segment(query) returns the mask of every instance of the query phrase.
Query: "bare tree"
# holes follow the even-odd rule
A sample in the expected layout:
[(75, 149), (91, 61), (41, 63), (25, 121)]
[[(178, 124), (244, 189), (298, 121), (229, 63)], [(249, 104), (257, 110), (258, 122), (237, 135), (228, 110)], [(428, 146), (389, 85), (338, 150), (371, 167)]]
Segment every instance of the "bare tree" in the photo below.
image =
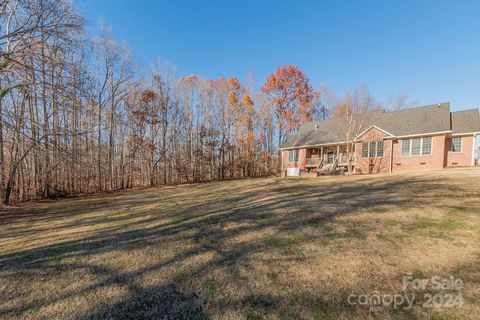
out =
[(407, 94), (402, 92), (391, 98), (389, 100), (387, 103), (386, 109), (391, 109), (389, 110), (395, 111), (403, 109), (412, 107), (417, 104), (417, 101), (415, 100), (410, 99)]
[[(43, 198), (52, 198), (73, 194), (142, 186), (151, 186), (271, 174), (275, 167), (277, 121), (269, 100), (265, 94), (255, 92), (251, 83), (245, 87), (235, 78), (204, 79), (194, 76), (177, 79), (173, 67), (163, 63), (147, 69), (147, 78), (140, 72), (128, 46), (115, 40), (107, 27), (101, 26), (99, 36), (90, 41), (83, 30), (83, 19), (70, 0), (0, 0), (0, 153), (0, 189), (5, 204)], [(289, 107), (302, 111), (302, 119), (310, 118), (312, 114), (310, 87), (305, 77), (298, 73), (291, 78), (301, 81), (299, 88), (308, 89), (307, 95), (293, 94)]]
[(378, 106), (374, 99), (370, 94), (366, 86), (362, 84), (358, 89), (353, 92), (348, 92), (344, 100), (334, 107), (333, 112), (333, 117), (337, 119), (339, 126), (343, 132), (343, 140), (346, 145), (346, 153), (348, 164), (348, 172), (352, 174), (353, 163), (355, 151), (355, 140), (360, 133), (365, 129), (367, 124), (372, 120), (369, 112), (378, 109)]

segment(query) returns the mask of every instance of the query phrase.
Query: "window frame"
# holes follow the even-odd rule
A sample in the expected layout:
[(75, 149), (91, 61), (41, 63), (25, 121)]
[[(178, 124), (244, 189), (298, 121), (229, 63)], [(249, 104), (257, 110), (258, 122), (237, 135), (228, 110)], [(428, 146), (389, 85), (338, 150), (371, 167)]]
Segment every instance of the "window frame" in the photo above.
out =
[(362, 157), (364, 158), (368, 158), (369, 154), (369, 142), (362, 142)]
[[(415, 138), (410, 140), (412, 141), (410, 142), (411, 146), (410, 155), (413, 156), (420, 156), (422, 155), (422, 151), (423, 139), (421, 138)], [(418, 145), (414, 145), (417, 143), (418, 141)], [(418, 148), (418, 153), (416, 153), (417, 151)], [(415, 152), (414, 154), (414, 150), (415, 148)]]
[[(384, 157), (384, 141), (382, 140), (373, 140), (369, 141), (366, 141), (362, 142), (362, 158), (379, 158)], [(379, 145), (383, 145), (381, 149), (382, 151), (380, 156), (379, 149)]]
[(368, 151), (369, 158), (375, 158), (376, 156), (376, 141), (369, 141), (368, 146)]
[[(456, 153), (461, 153), (463, 149), (463, 141), (462, 137), (452, 137), (450, 149), (451, 152)], [(455, 150), (454, 148), (454, 144), (455, 146), (454, 140), (460, 141), (460, 150)]]
[[(421, 155), (424, 156), (431, 156), (432, 154), (433, 142), (433, 138), (431, 137), (424, 137), (423, 139), (422, 137), (421, 150)], [(424, 153), (425, 141), (425, 140), (429, 140), (430, 142), (430, 149), (429, 153)]]
[[(414, 157), (431, 156), (433, 153), (433, 137), (429, 136), (431, 137), (410, 138), (405, 139), (401, 139), (402, 143), (401, 150), (401, 156), (404, 157)], [(414, 140), (418, 140), (420, 141), (419, 150), (419, 154), (413, 154), (412, 152), (414, 147), (413, 146), (413, 142)], [(424, 153), (425, 142), (426, 140), (430, 140), (430, 144), (429, 153)], [(408, 148), (408, 154), (405, 154), (406, 149), (404, 146), (407, 141), (409, 145)]]
[[(333, 152), (328, 152), (327, 155), (327, 164), (333, 164), (335, 161), (335, 153)], [(330, 155), (331, 157), (331, 163), (330, 160)]]
[[(376, 156), (377, 158), (384, 157), (384, 150), (385, 152), (384, 148), (385, 148), (384, 142), (383, 140), (379, 140), (377, 141), (376, 142)], [(379, 155), (379, 151), (381, 148), (381, 155)], [(379, 148), (380, 144), (383, 147)]]
[[(411, 155), (411, 139), (402, 139), (401, 155), (404, 157), (412, 156)], [(408, 147), (407, 149), (405, 145), (407, 141), (408, 143)], [(407, 152), (405, 155), (404, 151), (408, 151)]]
[(288, 161), (289, 163), (293, 163), (298, 162), (298, 149), (291, 149), (289, 150), (288, 151)]

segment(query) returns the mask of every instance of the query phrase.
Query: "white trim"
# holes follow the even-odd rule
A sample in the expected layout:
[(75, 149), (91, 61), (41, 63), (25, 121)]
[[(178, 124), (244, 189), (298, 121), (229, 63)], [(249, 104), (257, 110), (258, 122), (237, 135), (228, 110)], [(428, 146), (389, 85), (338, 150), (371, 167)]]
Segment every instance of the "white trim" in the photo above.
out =
[[(402, 139), (398, 140), (401, 141), (400, 150), (400, 156), (402, 157), (406, 157), (411, 156), (411, 139)], [(403, 152), (404, 142), (408, 140), (409, 142), (409, 150), (408, 155), (404, 155)]]
[[(281, 169), (283, 172), (284, 168), (284, 157), (282, 153), (280, 153), (281, 161)], [(287, 156), (288, 158), (288, 153)], [(285, 175), (286, 177), (286, 174)]]
[(477, 137), (478, 133), (477, 133), (473, 135), (472, 150), (472, 166), (475, 166), (475, 150)]
[[(376, 158), (383, 158), (385, 155), (385, 144), (383, 140), (367, 140), (362, 142), (361, 151), (361, 158), (375, 159)], [(380, 157), (378, 154), (378, 145), (380, 142), (383, 143), (382, 154)], [(363, 145), (366, 144), (367, 144), (367, 156), (364, 156), (363, 153)], [(374, 149), (374, 157), (370, 156), (371, 152), (371, 145), (373, 142), (375, 146)]]
[[(421, 151), (420, 151), (422, 156), (429, 156), (433, 155), (433, 146), (434, 142), (433, 141), (433, 137), (424, 137), (422, 138), (421, 139)], [(423, 149), (424, 141), (424, 139), (426, 139), (430, 138), (430, 144), (431, 142), (430, 149), (430, 153), (428, 154), (423, 154), (424, 147)]]
[[(400, 139), (401, 143), (400, 154), (401, 157), (413, 157), (432, 156), (433, 154), (433, 137), (422, 137), (420, 138), (416, 138)], [(411, 142), (416, 139), (420, 139), (420, 154), (416, 155), (413, 155), (412, 152), (413, 147), (413, 143)], [(430, 152), (429, 154), (423, 154), (423, 149), (424, 139), (428, 139), (429, 138), (431, 139), (431, 143)], [(410, 145), (409, 146), (409, 155), (403, 155), (403, 145), (406, 140), (409, 140)]]
[(374, 125), (372, 125), (369, 127), (361, 133), (355, 137), (355, 140), (362, 136), (371, 129), (374, 128), (392, 137), (394, 136), (394, 135)]
[[(393, 149), (394, 145), (393, 147), (394, 142), (393, 140), (389, 140), (391, 141), (390, 150), (391, 148), (390, 153), (390, 164), (389, 173), (392, 174), (393, 172)], [(401, 150), (400, 151), (401, 153)]]
[(449, 130), (451, 131), (446, 131), (429, 133), (419, 134), (405, 135), (401, 136), (385, 137), (385, 139), (401, 139), (406, 138), (421, 137), (438, 135), (451, 133), (453, 131)]
[[(287, 157), (288, 155), (288, 163), (297, 163), (299, 158), (299, 150), (297, 149), (289, 149), (288, 152)], [(290, 151), (292, 151), (292, 157), (293, 161), (290, 160)]]
[[(463, 151), (463, 137), (452, 137), (451, 140), (450, 150), (448, 150), (449, 152), (454, 153), (462, 153)], [(454, 144), (453, 139), (460, 139), (460, 151), (455, 151), (453, 150)]]
[(290, 147), (280, 148), (278, 149), (282, 151), (287, 150), (294, 149), (311, 148), (327, 146), (332, 146), (348, 144), (348, 142), (336, 142), (334, 143), (329, 143), (313, 145), (308, 145), (298, 146)]
[[(439, 135), (446, 134), (451, 134), (451, 136), (459, 136), (480, 135), (480, 132), (476, 132), (462, 133), (452, 134), (452, 130), (447, 131), (435, 132), (430, 133), (417, 134), (398, 136), (391, 135), (391, 136), (382, 138), (387, 140), (392, 139), (399, 139), (415, 137), (419, 137)], [(342, 142), (326, 143), (322, 144), (308, 145), (297, 146), (291, 147), (279, 148), (280, 151), (292, 149), (309, 148), (319, 147), (324, 146), (330, 146), (340, 144), (340, 145), (344, 144), (348, 144), (348, 142)], [(353, 143), (362, 141), (355, 138)], [(388, 134), (389, 133), (377, 127), (376, 128)], [(370, 127), (375, 127), (374, 125)]]
[(480, 134), (480, 132), (470, 132), (468, 133), (460, 133), (452, 134), (452, 137), (466, 136), (470, 136), (471, 135), (475, 136), (479, 134)]

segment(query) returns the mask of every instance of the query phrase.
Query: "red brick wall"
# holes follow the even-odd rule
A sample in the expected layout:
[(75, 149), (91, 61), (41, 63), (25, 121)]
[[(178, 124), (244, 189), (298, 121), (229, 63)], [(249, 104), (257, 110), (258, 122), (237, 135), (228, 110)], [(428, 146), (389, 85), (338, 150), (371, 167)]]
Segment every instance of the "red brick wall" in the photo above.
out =
[(288, 155), (289, 151), (287, 150), (283, 150), (282, 153), (282, 170), (286, 170), (288, 168), (293, 168), (297, 167), (303, 169), (305, 168), (306, 158), (306, 150), (307, 149), (303, 148), (302, 149), (298, 149), (298, 161), (296, 162), (289, 162)]
[[(441, 169), (445, 167), (464, 166), (472, 166), (472, 153), (475, 140), (473, 136), (462, 136), (462, 152), (450, 152), (451, 138), (442, 135), (432, 136), (432, 154), (424, 156), (402, 156), (401, 151), (402, 141), (389, 139), (387, 135), (376, 128), (372, 128), (361, 137), (361, 142), (355, 143), (356, 171), (359, 173), (389, 173), (392, 165), (392, 172), (398, 172), (424, 170)], [(384, 139), (384, 156), (379, 158), (363, 158), (362, 155), (362, 141), (376, 141)], [(289, 168), (297, 167), (304, 170), (307, 154), (307, 150), (303, 148), (299, 149), (298, 162), (288, 162), (288, 150), (282, 150), (282, 170)]]
[(392, 172), (412, 171), (423, 170), (440, 169), (444, 168), (445, 156), (445, 143), (446, 139), (445, 135), (438, 135), (432, 137), (432, 154), (423, 156), (402, 156), (401, 151), (402, 141), (400, 140), (394, 142), (393, 147), (393, 161)]
[(473, 148), (475, 141), (474, 136), (462, 136), (462, 148), (461, 152), (453, 152), (449, 150), (451, 150), (452, 138), (447, 138), (445, 146), (446, 156), (445, 167), (466, 166), (472, 166)]
[(383, 132), (375, 128), (372, 128), (360, 137), (361, 141), (356, 143), (355, 146), (356, 166), (355, 169), (357, 173), (388, 173), (390, 170), (390, 160), (392, 140), (384, 140), (384, 155), (383, 157), (369, 158), (362, 158), (362, 144), (363, 142), (383, 140), (387, 135)]
[[(402, 156), (401, 153), (402, 140), (392, 140), (390, 139), (384, 140), (384, 157), (378, 158), (362, 158), (362, 142), (377, 140), (389, 137), (377, 128), (373, 128), (360, 137), (361, 142), (356, 143), (355, 150), (357, 162), (356, 167), (357, 172), (362, 173), (385, 173), (390, 172), (390, 165), (392, 165), (392, 172), (412, 171), (423, 170), (441, 169), (445, 167), (458, 166), (472, 166), (472, 145), (475, 141), (473, 136), (464, 136), (462, 139), (462, 152), (458, 153), (450, 152), (451, 139), (443, 135), (432, 136), (432, 154), (424, 156)], [(392, 161), (390, 162), (392, 151), (393, 147), (393, 154)]]

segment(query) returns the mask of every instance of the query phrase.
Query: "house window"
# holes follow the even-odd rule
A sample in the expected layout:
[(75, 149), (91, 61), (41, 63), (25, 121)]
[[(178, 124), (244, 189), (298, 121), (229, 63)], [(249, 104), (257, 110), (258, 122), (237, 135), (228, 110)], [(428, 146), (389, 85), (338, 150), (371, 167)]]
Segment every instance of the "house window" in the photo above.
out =
[(368, 157), (369, 153), (368, 154), (369, 144), (368, 142), (363, 142), (362, 147), (362, 157)]
[(430, 155), (432, 150), (432, 138), (430, 137), (426, 138), (423, 138), (422, 141), (422, 155)]
[(384, 155), (384, 142), (382, 141), (377, 141), (377, 151), (376, 156), (379, 157), (383, 157)]
[(329, 152), (327, 155), (327, 164), (332, 164), (334, 161), (334, 154), (333, 152)]
[(420, 138), (418, 139), (412, 139), (411, 142), (411, 154), (412, 156), (416, 156), (420, 155), (421, 151), (422, 139)]
[(451, 149), (452, 152), (461, 152), (462, 150), (462, 138), (452, 138)]
[(370, 143), (369, 141), (369, 157), (371, 158), (375, 157), (376, 153), (376, 143), (375, 141), (371, 141)]
[(410, 145), (411, 140), (409, 139), (405, 140), (402, 140), (402, 156), (409, 156), (410, 154), (410, 149), (411, 143)]
[(369, 142), (364, 142), (362, 145), (362, 157), (368, 157), (372, 158), (377, 157), (383, 157), (384, 153), (384, 142), (382, 141), (371, 141)]
[(297, 162), (298, 160), (298, 150), (289, 150), (288, 154), (288, 158), (289, 162)]
[(432, 155), (432, 137), (428, 137), (424, 138), (406, 139), (402, 140), (402, 148), (401, 150), (402, 156), (409, 156)]

